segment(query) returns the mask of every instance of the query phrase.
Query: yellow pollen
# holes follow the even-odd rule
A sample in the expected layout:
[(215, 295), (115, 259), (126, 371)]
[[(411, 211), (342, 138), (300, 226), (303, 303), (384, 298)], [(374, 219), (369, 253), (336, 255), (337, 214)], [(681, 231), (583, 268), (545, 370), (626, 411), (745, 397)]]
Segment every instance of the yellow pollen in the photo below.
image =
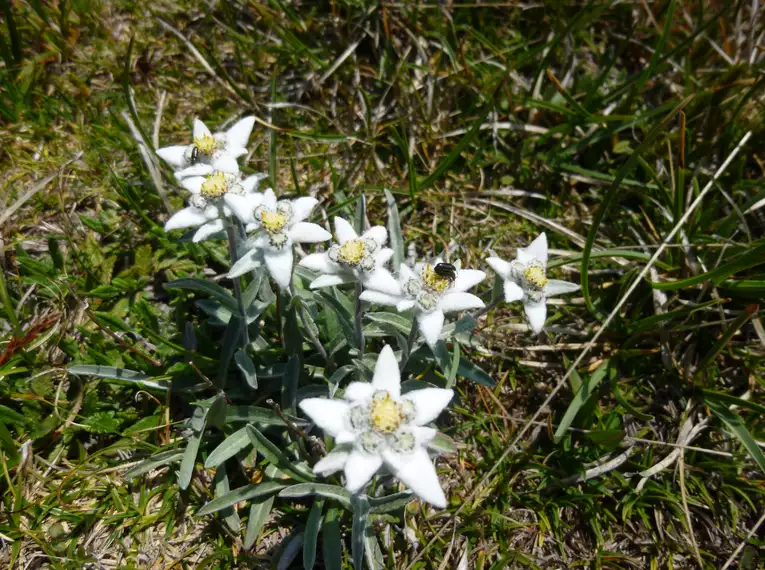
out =
[(434, 292), (441, 294), (449, 287), (450, 281), (447, 279), (438, 275), (430, 264), (426, 264), (422, 272), (421, 277), (423, 282), (427, 288)]
[(273, 234), (281, 233), (284, 228), (290, 219), (283, 213), (264, 210), (260, 214), (261, 225), (268, 233)]
[(357, 239), (353, 239), (346, 242), (339, 248), (338, 257), (343, 261), (351, 265), (355, 265), (361, 262), (361, 260), (365, 257), (366, 251), (365, 247), (362, 241)]
[(376, 399), (373, 400), (370, 407), (370, 419), (373, 429), (379, 432), (390, 433), (396, 431), (402, 422), (404, 415), (402, 405), (391, 399), (390, 395), (386, 394), (384, 398)]
[(212, 136), (206, 135), (202, 135), (204, 136), (194, 138), (194, 144), (201, 153), (207, 155), (212, 155), (217, 146), (217, 142)]
[(206, 197), (212, 198), (216, 198), (221, 196), (227, 192), (229, 185), (225, 173), (221, 172), (210, 175), (203, 183), (201, 189), (201, 194)]
[(536, 265), (534, 265), (525, 269), (523, 274), (527, 282), (535, 287), (540, 288), (544, 287), (548, 281), (545, 274), (545, 270), (541, 267)]

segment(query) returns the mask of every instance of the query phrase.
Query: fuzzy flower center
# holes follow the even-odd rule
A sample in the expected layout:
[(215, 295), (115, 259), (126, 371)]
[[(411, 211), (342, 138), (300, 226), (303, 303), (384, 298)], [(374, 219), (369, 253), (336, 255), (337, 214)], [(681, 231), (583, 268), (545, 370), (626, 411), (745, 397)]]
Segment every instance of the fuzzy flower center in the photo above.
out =
[(282, 212), (277, 211), (275, 212), (264, 210), (260, 214), (260, 221), (263, 228), (270, 234), (277, 234), (282, 232), (289, 222), (289, 216)]
[(229, 182), (224, 172), (216, 172), (208, 177), (203, 183), (201, 187), (201, 194), (208, 198), (216, 198), (221, 196), (227, 192), (229, 188)]
[(548, 282), (544, 268), (538, 265), (532, 265), (524, 269), (523, 276), (527, 283), (535, 289), (542, 289)]
[(202, 154), (210, 156), (215, 151), (217, 146), (217, 142), (213, 136), (207, 135), (202, 135), (204, 136), (194, 138), (194, 144), (196, 147)]
[(443, 294), (450, 285), (450, 280), (437, 274), (434, 269), (430, 264), (427, 264), (422, 271), (421, 276), (423, 282), (426, 288), (438, 294)]
[(393, 400), (388, 392), (377, 393), (371, 403), (369, 411), (370, 422), (373, 429), (378, 432), (385, 433), (392, 433), (398, 429), (405, 417), (403, 406), (400, 403)]
[(350, 265), (358, 265), (366, 255), (366, 249), (362, 240), (356, 239), (348, 241), (341, 245), (338, 252), (338, 256), (340, 260)]

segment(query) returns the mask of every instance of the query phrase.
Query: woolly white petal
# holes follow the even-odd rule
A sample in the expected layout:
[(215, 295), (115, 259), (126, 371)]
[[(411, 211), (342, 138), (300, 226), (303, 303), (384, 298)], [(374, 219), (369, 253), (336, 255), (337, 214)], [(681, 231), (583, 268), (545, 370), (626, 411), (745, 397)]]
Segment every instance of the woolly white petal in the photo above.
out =
[(212, 166), (214, 170), (237, 175), (239, 172), (239, 166), (236, 160), (236, 158), (228, 154), (224, 154), (215, 158), (212, 162)]
[(242, 275), (254, 269), (259, 268), (262, 264), (260, 251), (256, 249), (252, 249), (242, 256), (231, 268), (227, 276), (230, 278), (234, 278)]
[(512, 302), (517, 301), (522, 299), (524, 295), (522, 288), (513, 281), (512, 280), (508, 280), (504, 282), (504, 288), (505, 298), (506, 302)]
[(240, 147), (246, 147), (256, 119), (252, 116), (248, 116), (240, 120), (225, 132), (227, 151), (229, 148)]
[(506, 280), (509, 276), (510, 272), (511, 263), (508, 262), (498, 257), (490, 257), (486, 259), (487, 264), (501, 277)]
[(397, 311), (402, 312), (413, 308), (416, 304), (414, 300), (405, 299), (398, 302), (396, 306)]
[(383, 226), (373, 226), (363, 234), (362, 238), (370, 238), (382, 246), (387, 242), (388, 236), (386, 228)]
[(391, 295), (370, 289), (366, 289), (360, 296), (360, 299), (366, 302), (389, 306), (395, 306), (399, 303), (400, 299), (399, 297)]
[(368, 399), (372, 396), (374, 389), (371, 383), (367, 382), (352, 382), (346, 387), (343, 397), (346, 399), (354, 402)]
[(550, 279), (545, 288), (545, 294), (547, 297), (552, 296), (570, 293), (579, 290), (580, 286), (577, 284), (565, 281)]
[(293, 265), (293, 251), (291, 245), (288, 245), (279, 250), (267, 249), (264, 253), (264, 259), (269, 272), (276, 283), (283, 289), (287, 289), (291, 280)]
[(435, 310), (428, 313), (419, 313), (417, 317), (419, 328), (428, 345), (432, 347), (437, 343), (444, 323), (444, 313), (440, 310)]
[(415, 436), (417, 443), (422, 446), (426, 446), (431, 443), (438, 433), (436, 429), (428, 427), (414, 426), (411, 429)]
[[(548, 247), (546, 235), (543, 231), (529, 246), (523, 249), (523, 250), (529, 260), (534, 259), (542, 263), (546, 268), (548, 257)], [(520, 260), (520, 249), (518, 259)]]
[(401, 296), (402, 292), (399, 283), (388, 270), (381, 268), (377, 268), (364, 277), (363, 282), (366, 288), (394, 296)]
[(164, 227), (165, 231), (195, 226), (199, 226), (209, 221), (205, 211), (201, 209), (193, 207), (187, 207), (174, 214), (166, 223)]
[(225, 153), (229, 156), (235, 159), (248, 154), (248, 150), (244, 147), (232, 147), (226, 146)]
[(350, 455), (348, 451), (335, 449), (314, 465), (313, 472), (318, 475), (325, 477), (343, 469)]
[(310, 283), (310, 288), (312, 290), (320, 288), (345, 284), (354, 281), (352, 276), (338, 274), (336, 275), (328, 274), (326, 275), (322, 275)]
[(302, 221), (309, 217), (313, 209), (319, 201), (317, 199), (310, 197), (301, 197), (292, 201), (292, 221)]
[(399, 269), (399, 279), (401, 283), (405, 283), (412, 279), (419, 280), (418, 275), (411, 270), (406, 264), (402, 263)]
[(344, 468), (346, 479), (346, 488), (353, 493), (361, 491), (380, 468), (383, 462), (382, 458), (378, 455), (371, 455), (358, 450), (354, 450), (350, 454)]
[(255, 223), (254, 212), (260, 202), (260, 196), (257, 194), (251, 194), (241, 195), (226, 193), (223, 198), (225, 203), (236, 217), (240, 219), (244, 224)]
[(182, 186), (187, 190), (193, 194), (200, 194), (202, 186), (206, 179), (204, 176), (190, 176), (184, 178), (180, 181)]
[(394, 253), (391, 248), (382, 248), (375, 256), (375, 267), (381, 267), (389, 261), (392, 257)]
[(326, 252), (316, 253), (310, 254), (303, 258), (299, 263), (299, 265), (320, 273), (328, 273), (330, 274), (337, 273), (337, 265), (330, 260)]
[(320, 428), (324, 430), (329, 436), (335, 437), (346, 430), (346, 419), (348, 414), (349, 404), (341, 400), (333, 400), (321, 398), (308, 398), (300, 401), (299, 406), (304, 413)]
[(157, 155), (170, 165), (176, 168), (182, 168), (185, 164), (185, 153), (188, 146), (168, 146), (156, 150)]
[(329, 240), (333, 236), (317, 224), (305, 222), (298, 222), (288, 230), (288, 234), (292, 241), (298, 243), (317, 243)]
[(358, 238), (358, 235), (349, 222), (344, 219), (339, 217), (334, 217), (334, 223), (335, 233), (337, 241), (341, 245), (350, 240)]
[(208, 128), (202, 121), (198, 119), (194, 119), (193, 130), (193, 136), (196, 140), (196, 138), (201, 138), (205, 136), (212, 136), (211, 132)]
[(454, 291), (462, 292), (466, 291), (485, 279), (486, 275), (483, 271), (470, 269), (466, 269), (464, 270), (458, 270), (455, 280), (452, 287)]
[(379, 355), (376, 364), (372, 383), (372, 387), (376, 390), (383, 390), (389, 392), (393, 398), (398, 398), (400, 394), (400, 382), (401, 382), (398, 362), (390, 345), (385, 345)]
[(257, 190), (261, 181), (268, 177), (268, 175), (264, 173), (258, 173), (247, 177), (242, 180), (241, 184), (243, 189), (245, 193), (251, 193)]
[(434, 388), (427, 388), (409, 392), (403, 396), (414, 404), (416, 412), (415, 417), (412, 421), (415, 425), (421, 426), (435, 420), (452, 399), (453, 395), (453, 391), (448, 389)]
[(445, 508), (447, 503), (434, 466), (426, 451), (418, 445), (411, 453), (399, 453), (389, 450), (383, 452), (385, 463), (395, 476), (414, 492), (418, 497), (438, 508)]
[(485, 306), (483, 301), (476, 296), (469, 293), (457, 292), (447, 293), (441, 300), (438, 305), (439, 309), (445, 313), (462, 311), (472, 309), (482, 308)]
[(277, 205), (277, 199), (274, 192), (272, 188), (267, 188), (263, 193), (262, 205), (269, 210), (275, 210)]
[(542, 302), (533, 304), (524, 304), (524, 309), (529, 322), (529, 324), (534, 333), (539, 333), (542, 329), (545, 323), (547, 310), (544, 300)]
[(222, 231), (224, 228), (224, 224), (223, 220), (218, 219), (201, 226), (193, 236), (193, 242), (196, 243), (204, 240), (216, 233)]
[(174, 171), (174, 175), (181, 183), (183, 186), (184, 179), (191, 177), (203, 177), (213, 173), (214, 169), (211, 165), (200, 162), (178, 171)]

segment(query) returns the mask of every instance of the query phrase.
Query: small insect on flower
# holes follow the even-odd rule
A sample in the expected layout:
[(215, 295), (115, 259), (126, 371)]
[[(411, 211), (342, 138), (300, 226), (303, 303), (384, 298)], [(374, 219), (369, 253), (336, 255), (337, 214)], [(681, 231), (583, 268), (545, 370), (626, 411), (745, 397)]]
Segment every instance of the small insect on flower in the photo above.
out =
[(199, 161), (199, 150), (196, 145), (192, 145), (188, 147), (184, 154), (185, 158), (190, 165), (196, 165)]
[(452, 284), (456, 278), (457, 270), (455, 266), (451, 264), (442, 262), (437, 264), (434, 269), (434, 271), (438, 276), (448, 280)]

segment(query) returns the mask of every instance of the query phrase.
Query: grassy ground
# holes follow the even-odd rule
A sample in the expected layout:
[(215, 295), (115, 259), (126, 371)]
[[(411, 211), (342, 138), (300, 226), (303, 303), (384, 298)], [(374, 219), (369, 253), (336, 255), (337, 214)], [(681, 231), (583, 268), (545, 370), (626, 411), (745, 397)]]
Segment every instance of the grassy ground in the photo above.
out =
[[(764, 459), (756, 441), (765, 440), (762, 312), (765, 143), (765, 13), (744, 2), (525, 3), (366, 3), (362, 1), (189, 3), (80, 1), (48, 3), (0, 0), (0, 190), (3, 254), (0, 378), (0, 567), (75, 568), (265, 567), (296, 518), (291, 506), (274, 510), (253, 550), (217, 519), (191, 516), (211, 495), (211, 472), (199, 468), (187, 493), (178, 491), (175, 473), (164, 468), (127, 482), (123, 475), (139, 459), (183, 439), (173, 427), (189, 410), (146, 391), (67, 374), (70, 363), (122, 366), (158, 377), (172, 372), (183, 336), (172, 311), (184, 300), (169, 296), (161, 284), (176, 277), (224, 270), (224, 253), (213, 246), (182, 243), (165, 235), (160, 226), (183, 201), (169, 172), (142, 158), (138, 138), (160, 147), (186, 138), (194, 115), (216, 125), (253, 112), (258, 118), (246, 171), (268, 171), (283, 192), (316, 194), (328, 211), (364, 192), (372, 217), (384, 216), (383, 186), (395, 192), (407, 235), (426, 255), (450, 246), (467, 264), (479, 265), (489, 248), (506, 258), (544, 229), (557, 258), (557, 276), (583, 283), (582, 295), (551, 304), (547, 330), (537, 338), (528, 332), (516, 305), (493, 310), (479, 324), (485, 349), (473, 354), (498, 382), (492, 389), (459, 380), (460, 401), (442, 429), (464, 444), (458, 454), (440, 461), (451, 505), (444, 513), (413, 510), (388, 544), (387, 568), (412, 568), (552, 568), (720, 568), (743, 542), (733, 567), (759, 568), (764, 527), (747, 536), (765, 509)], [(712, 178), (749, 131), (751, 135), (718, 178)], [(672, 236), (656, 261), (646, 265), (667, 236)], [(573, 400), (579, 413), (565, 415)]]

